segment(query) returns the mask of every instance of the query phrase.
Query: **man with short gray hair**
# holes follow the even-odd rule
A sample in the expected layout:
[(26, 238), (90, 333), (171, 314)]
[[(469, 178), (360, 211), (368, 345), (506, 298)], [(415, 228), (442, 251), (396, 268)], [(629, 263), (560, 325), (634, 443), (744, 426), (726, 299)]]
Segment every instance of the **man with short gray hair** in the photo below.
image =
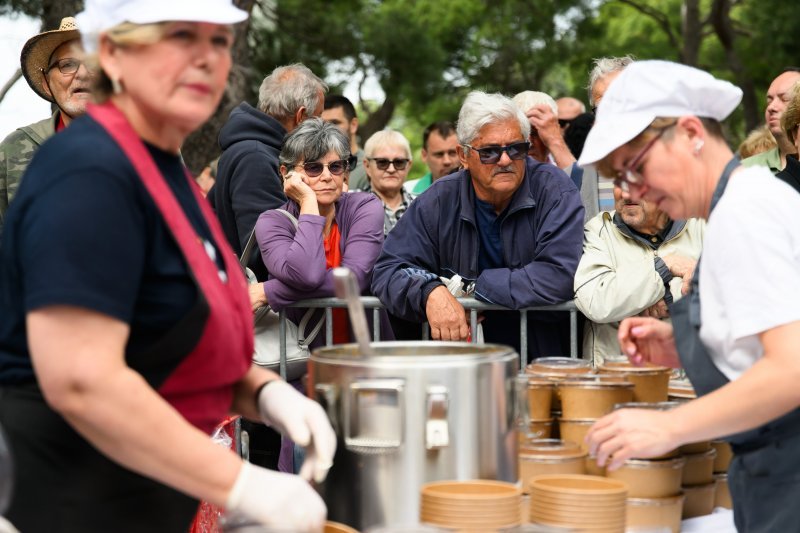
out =
[[(478, 300), (515, 309), (559, 303), (571, 299), (573, 279), (581, 255), (584, 211), (577, 188), (565, 173), (553, 165), (541, 163), (528, 156), (530, 125), (526, 117), (508, 97), (475, 91), (469, 94), (461, 109), (456, 131), (459, 143), (457, 150), (463, 169), (437, 180), (413, 202), (386, 239), (381, 255), (374, 268), (372, 290), (391, 313), (407, 320), (429, 322), (433, 340), (464, 340), (470, 334), (464, 308), (451, 294), (440, 278), (460, 276), (464, 289)], [(530, 313), (528, 324), (528, 358), (567, 353), (569, 324), (566, 313)], [(483, 315), (484, 340), (520, 347), (518, 314), (507, 311), (486, 311)]]
[[(257, 109), (244, 101), (232, 111), (227, 122), (220, 131), (219, 142), (223, 151), (219, 160), (216, 183), (209, 193), (208, 198), (215, 210), (227, 239), (237, 255), (241, 254), (260, 214), (265, 211), (281, 206), (286, 200), (280, 175), (278, 158), (284, 137), (307, 118), (321, 116), (327, 85), (306, 67), (298, 63), (277, 68), (263, 80), (260, 89)], [(250, 267), (260, 281), (265, 281), (267, 273), (259, 254), (255, 254)]]

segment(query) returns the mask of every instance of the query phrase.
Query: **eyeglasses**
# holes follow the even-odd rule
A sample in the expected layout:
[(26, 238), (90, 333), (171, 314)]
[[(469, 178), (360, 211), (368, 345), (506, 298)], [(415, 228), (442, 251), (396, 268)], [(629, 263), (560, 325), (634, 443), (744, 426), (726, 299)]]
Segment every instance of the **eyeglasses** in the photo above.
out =
[(645, 145), (642, 149), (622, 170), (617, 173), (617, 177), (614, 180), (614, 185), (620, 187), (623, 191), (628, 192), (630, 184), (637, 185), (642, 183), (643, 179), (640, 168), (644, 157), (669, 128), (676, 126), (674, 124), (658, 129), (656, 135), (649, 141)]
[(571, 124), (575, 119), (558, 119), (559, 126), (562, 128), (563, 128)]
[(404, 170), (409, 163), (409, 159), (405, 158), (399, 158), (391, 160), (386, 158), (366, 158), (370, 161), (374, 161), (378, 169), (384, 171), (388, 169), (390, 164), (393, 165), (396, 170)]
[(309, 177), (314, 178), (322, 175), (323, 171), (327, 167), (331, 175), (338, 176), (343, 175), (346, 170), (350, 170), (351, 164), (350, 159), (331, 161), (330, 163), (310, 162), (295, 165), (295, 167), (302, 167), (305, 174)]
[(78, 59), (74, 58), (62, 58), (51, 65), (46, 69), (46, 73), (50, 72), (53, 68), (58, 68), (61, 74), (67, 75), (71, 75), (76, 73), (80, 67), (84, 62)]
[(530, 147), (530, 143), (526, 141), (522, 141), (504, 146), (489, 146), (477, 148), (467, 144), (462, 145), (467, 148), (475, 150), (478, 154), (481, 163), (486, 164), (496, 164), (501, 158), (504, 151), (511, 160), (521, 160), (525, 158)]

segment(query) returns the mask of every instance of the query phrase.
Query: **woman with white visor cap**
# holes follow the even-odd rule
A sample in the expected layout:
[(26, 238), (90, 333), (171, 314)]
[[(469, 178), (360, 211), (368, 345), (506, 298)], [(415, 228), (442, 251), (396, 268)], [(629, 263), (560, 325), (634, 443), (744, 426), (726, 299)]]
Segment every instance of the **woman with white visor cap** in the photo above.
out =
[[(297, 531), (321, 530), (326, 512), (323, 501), (304, 478), (324, 479), (337, 443), (324, 410), (271, 373), (252, 365), (253, 329), (246, 280), (212, 212), (183, 165), (178, 152), (186, 137), (214, 113), (225, 89), (231, 65), (232, 25), (248, 17), (228, 0), (88, 0), (78, 19), (89, 61), (97, 64), (96, 104), (89, 107), (86, 115), (42, 146), (31, 163), (15, 203), (7, 214), (0, 264), (0, 422), (8, 434), (15, 465), (15, 489), (7, 516), (22, 531), (187, 532), (201, 499), (255, 522)], [(242, 461), (234, 452), (211, 441), (210, 432), (231, 412), (267, 423), (309, 449), (300, 476), (273, 472)]]
[(800, 245), (800, 195), (764, 168), (741, 168), (725, 140), (719, 123), (740, 103), (742, 90), (701, 70), (663, 61), (640, 61), (628, 66), (611, 84), (598, 109), (597, 120), (588, 137), (579, 164), (595, 164), (602, 175), (611, 176), (635, 199), (645, 198), (676, 220), (699, 216), (708, 220), (703, 253), (695, 272), (690, 293), (671, 307), (672, 325), (650, 318), (636, 317), (624, 320), (619, 329), (620, 346), (634, 364), (652, 363), (674, 367), (683, 366), (700, 398), (669, 411), (622, 409), (597, 421), (586, 438), (599, 464), (618, 469), (629, 458), (656, 457), (683, 444), (723, 437), (731, 443), (736, 454), (728, 475), (738, 531), (797, 531), (800, 488)]

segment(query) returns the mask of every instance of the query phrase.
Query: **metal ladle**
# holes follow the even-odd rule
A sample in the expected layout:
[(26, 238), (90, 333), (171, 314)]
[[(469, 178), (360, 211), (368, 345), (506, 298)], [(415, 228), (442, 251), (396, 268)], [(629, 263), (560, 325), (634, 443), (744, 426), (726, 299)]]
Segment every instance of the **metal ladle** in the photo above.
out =
[(333, 271), (335, 293), (337, 297), (346, 301), (352, 328), (359, 346), (359, 351), (363, 357), (370, 357), (374, 355), (373, 351), (370, 344), (370, 339), (364, 307), (360, 299), (360, 293), (355, 276), (349, 268), (343, 267), (335, 267)]

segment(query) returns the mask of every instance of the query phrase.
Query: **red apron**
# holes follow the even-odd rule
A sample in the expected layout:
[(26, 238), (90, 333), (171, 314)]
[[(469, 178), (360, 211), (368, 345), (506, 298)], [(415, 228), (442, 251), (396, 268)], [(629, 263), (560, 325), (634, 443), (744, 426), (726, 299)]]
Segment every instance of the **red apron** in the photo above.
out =
[(222, 256), (228, 279), (227, 283), (220, 279), (217, 266), (205, 250), (202, 240), (195, 231), (143, 143), (124, 116), (111, 102), (100, 105), (90, 105), (87, 112), (117, 143), (130, 161), (156, 205), (187, 262), (190, 273), (210, 308), (201, 338), (191, 353), (183, 360), (158, 389), (159, 394), (195, 426), (210, 434), (218, 423), (229, 413), (233, 398), (232, 385), (241, 379), (250, 368), (253, 349), (252, 313), (245, 279), (234, 253), (227, 243), (215, 215), (190, 176), (186, 176), (219, 252)]

